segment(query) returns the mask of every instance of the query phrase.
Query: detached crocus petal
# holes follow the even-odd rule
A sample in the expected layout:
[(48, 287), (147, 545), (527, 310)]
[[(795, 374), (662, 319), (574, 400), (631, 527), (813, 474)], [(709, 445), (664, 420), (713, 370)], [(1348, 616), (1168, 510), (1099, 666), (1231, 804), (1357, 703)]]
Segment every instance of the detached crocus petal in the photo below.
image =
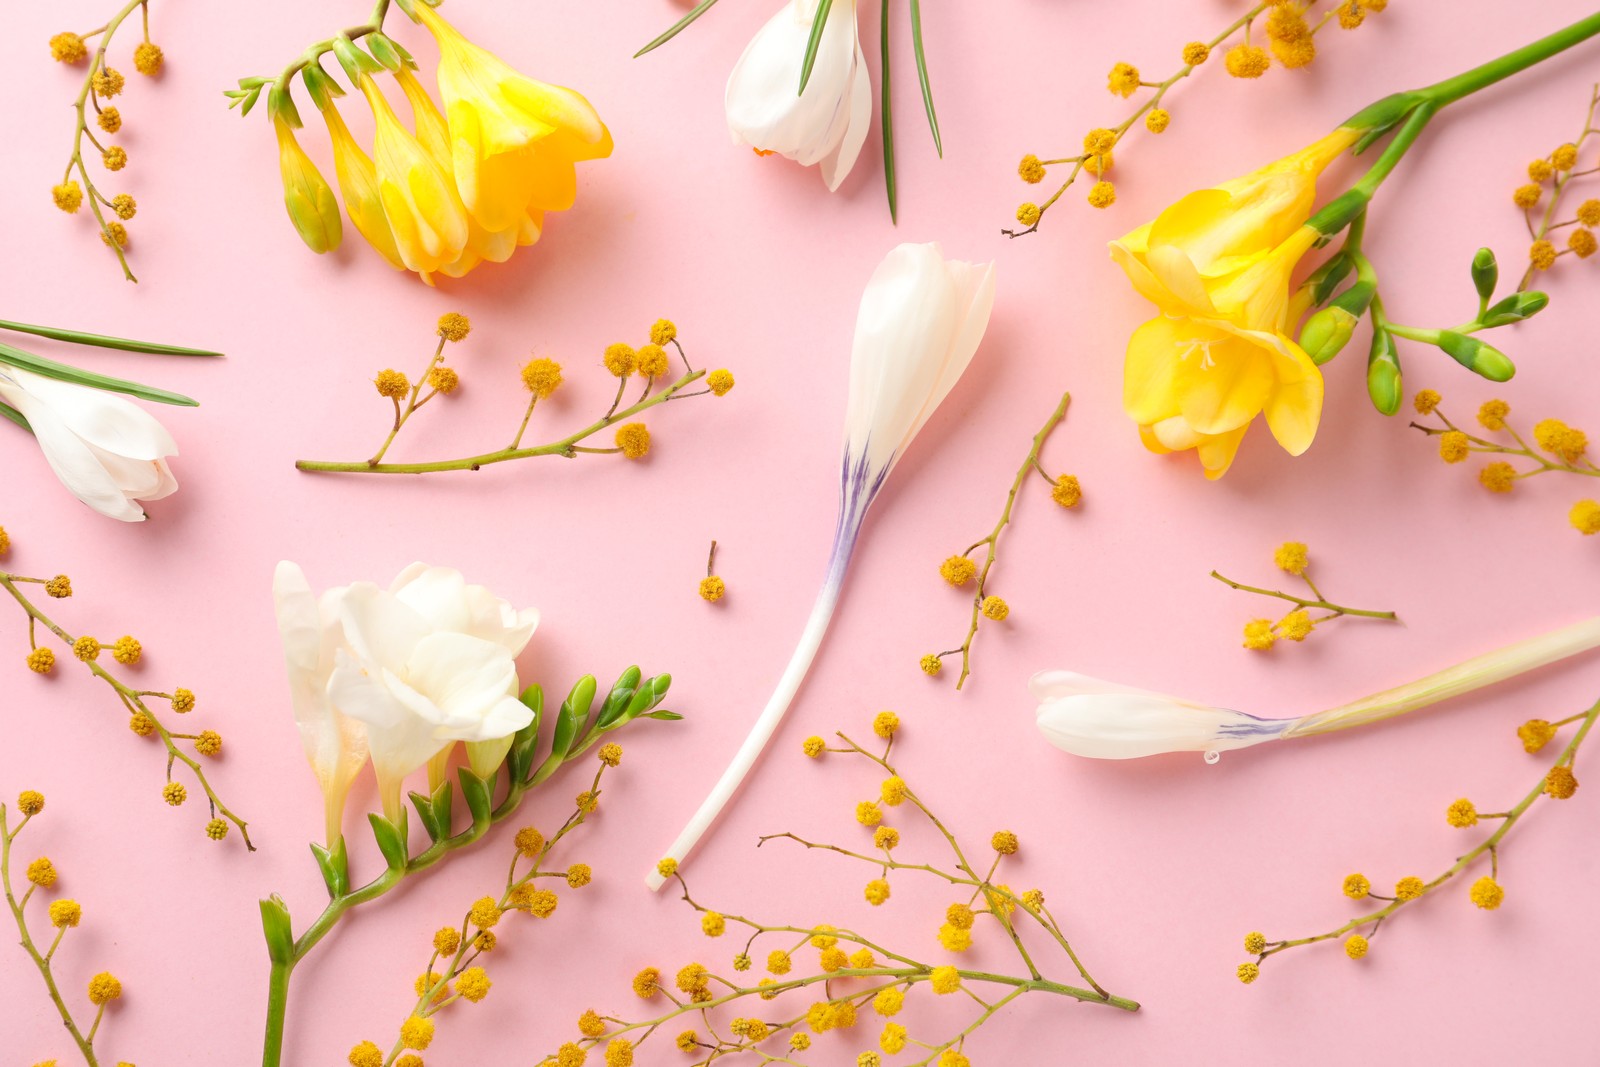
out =
[(1170, 699), (1156, 692), (1107, 681), (1070, 671), (1054, 670), (1037, 672), (1028, 681), (1029, 694), (1038, 702), (1054, 701), (1070, 697), (1087, 696), (1121, 695)]
[(1196, 751), (1211, 753), (1252, 745), (1281, 736), (1295, 720), (1269, 720), (1064, 672), (1045, 672), (1035, 677), (1029, 686), (1039, 703), (1036, 724), (1052, 745), (1079, 756), (1103, 759), (1129, 759), (1169, 752)]

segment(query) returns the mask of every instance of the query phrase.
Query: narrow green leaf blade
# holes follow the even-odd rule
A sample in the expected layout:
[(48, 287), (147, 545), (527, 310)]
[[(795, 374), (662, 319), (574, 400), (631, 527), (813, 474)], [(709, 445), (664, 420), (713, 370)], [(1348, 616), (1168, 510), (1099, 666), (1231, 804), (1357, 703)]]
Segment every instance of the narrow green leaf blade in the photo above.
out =
[(3, 417), (11, 421), (26, 431), (31, 433), (32, 429), (26, 418), (18, 411), (6, 404), (0, 402), (0, 417)]
[(883, 0), (881, 18), (881, 112), (884, 170), (887, 197), (892, 224), (897, 224), (897, 180), (896, 176), (891, 95), (890, 13), (890, 0)]
[(703, 0), (700, 3), (670, 28), (634, 54), (634, 58), (638, 58), (664, 44), (690, 25), (713, 6), (718, 0)]
[(169, 355), (201, 357), (223, 357), (222, 352), (168, 345), (52, 327), (0, 320), (0, 329), (35, 335), (68, 342), (124, 351)]
[(186, 396), (128, 380), (102, 375), (65, 364), (0, 343), (0, 361), (48, 377), (106, 391), (118, 392), (154, 402), (183, 406), (197, 407), (199, 402)]
[(932, 135), (938, 155), (942, 158), (942, 142), (926, 62), (920, 13), (920, 0), (910, 0), (909, 5), (915, 55), (921, 89)]
[(814, 18), (807, 44), (797, 95), (803, 94), (810, 78), (815, 62), (821, 39), (831, 8), (833, 0), (821, 0)]

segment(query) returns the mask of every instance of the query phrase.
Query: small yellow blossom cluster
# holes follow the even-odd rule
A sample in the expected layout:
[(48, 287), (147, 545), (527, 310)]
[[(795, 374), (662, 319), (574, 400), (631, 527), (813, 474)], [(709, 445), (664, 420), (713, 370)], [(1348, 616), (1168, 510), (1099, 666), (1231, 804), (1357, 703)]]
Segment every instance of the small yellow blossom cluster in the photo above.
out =
[(53, 969), (58, 951), (68, 931), (78, 927), (83, 919), (83, 908), (76, 899), (56, 897), (43, 909), (51, 931), (43, 932), (49, 943), (42, 952), (29, 925), (28, 909), (36, 895), (53, 890), (62, 874), (49, 857), (39, 856), (25, 865), (25, 888), (10, 882), (14, 844), (25, 828), (45, 810), (45, 797), (39, 791), (25, 790), (17, 797), (16, 810), (22, 818), (11, 823), (6, 805), (0, 803), (0, 870), (7, 873), (2, 889), (18, 935), (18, 943), (42, 976), (49, 997), (87, 1063), (96, 1063), (96, 1043), (100, 1021), (107, 1005), (123, 996), (122, 982), (113, 974), (103, 970), (90, 978), (84, 991), (93, 1012), (87, 1024), (81, 1023), (68, 1005), (62, 985)]
[[(186, 767), (205, 796), (208, 810), (203, 832), (214, 841), (226, 837), (231, 827), (236, 827), (251, 850), (246, 824), (222, 803), (210, 784), (200, 759), (220, 756), (223, 737), (212, 729), (189, 734), (168, 729), (151, 710), (152, 701), (166, 701), (174, 713), (184, 716), (196, 709), (199, 700), (192, 690), (178, 686), (170, 694), (131, 686), (118, 678), (106, 664), (104, 654), (121, 667), (137, 667), (144, 659), (144, 647), (136, 637), (126, 634), (113, 640), (86, 635), (73, 636), (51, 619), (27, 596), (26, 587), (41, 586), (47, 597), (60, 600), (74, 596), (73, 584), (68, 574), (39, 578), (0, 571), (0, 586), (36, 624), (28, 628), (29, 647), (23, 658), (27, 669), (39, 675), (51, 675), (66, 660), (52, 648), (38, 643), (45, 633), (57, 639), (70, 656), (117, 693), (120, 707), (132, 710), (127, 726), (137, 737), (159, 736), (166, 753), (168, 776), (159, 793), (165, 803), (176, 808), (189, 799), (189, 788), (170, 777), (178, 763)], [(11, 540), (0, 531), (7, 548)]]
[[(662, 877), (675, 878), (707, 938), (721, 939), (741, 931), (728, 973), (722, 975), (703, 962), (690, 962), (672, 973), (649, 965), (632, 976), (631, 993), (661, 1010), (647, 1019), (589, 1009), (577, 1021), (577, 1035), (543, 1060), (540, 1067), (583, 1067), (592, 1051), (602, 1054), (607, 1067), (632, 1065), (638, 1048), (658, 1033), (672, 1033), (675, 1047), (705, 1063), (746, 1055), (752, 1063), (799, 1063), (816, 1036), (832, 1032), (855, 1047), (848, 1051), (857, 1067), (885, 1067), (886, 1059), (916, 1045), (926, 1067), (971, 1067), (963, 1048), (966, 1037), (1023, 994), (1048, 993), (1132, 1011), (1139, 1005), (1105, 991), (1081, 964), (1037, 888), (1018, 893), (995, 878), (1003, 862), (1023, 850), (1020, 836), (1007, 828), (992, 833), (986, 853), (962, 846), (888, 758), (902, 726), (899, 716), (885, 710), (873, 718), (872, 733), (882, 743), (869, 750), (841, 733), (832, 747), (820, 737), (808, 738), (801, 748), (810, 759), (834, 752), (869, 762), (878, 784), (876, 798), (856, 803), (853, 819), (872, 833), (871, 851), (808, 841), (788, 832), (761, 838), (762, 842), (786, 840), (810, 850), (825, 850), (874, 869), (861, 893), (873, 907), (891, 905), (891, 879), (931, 874), (958, 899), (941, 898), (938, 928), (928, 933), (950, 959), (925, 959), (921, 946), (887, 948), (867, 934), (830, 924), (765, 923), (698, 904), (671, 858), (657, 865)], [(895, 860), (900, 833), (883, 823), (886, 810), (920, 818), (947, 845), (952, 858), (949, 868)], [(1012, 945), (1018, 953), (1020, 974), (964, 969), (958, 959), (972, 947), (975, 930), (992, 925), (994, 946)], [(914, 1024), (923, 1034), (915, 1038), (901, 1012), (924, 990), (943, 1015), (977, 1004), (991, 1007), (969, 1024), (920, 1016)], [(1042, 980), (1035, 966), (1047, 960), (1039, 946), (1024, 948), (1036, 938), (1076, 971), (1069, 982)], [(700, 1027), (682, 1030), (675, 1020), (699, 1015)], [(926, 1032), (944, 1025), (953, 1036), (941, 1039)], [(743, 975), (758, 968), (766, 972), (753, 981)]]
[(709, 552), (706, 571), (706, 577), (699, 582), (699, 594), (702, 599), (708, 602), (713, 603), (721, 601), (726, 594), (726, 584), (723, 578), (714, 573), (714, 566), (717, 544), (713, 539)]
[(1310, 594), (1305, 596), (1240, 584), (1212, 570), (1211, 576), (1232, 588), (1287, 602), (1293, 607), (1280, 619), (1256, 618), (1246, 623), (1243, 632), (1243, 647), (1253, 651), (1269, 651), (1281, 640), (1302, 643), (1312, 634), (1318, 625), (1340, 617), (1360, 617), (1394, 621), (1396, 613), (1352, 608), (1330, 602), (1323, 595), (1310, 575), (1308, 550), (1304, 543), (1289, 541), (1280, 545), (1274, 552), (1274, 563), (1280, 570), (1301, 580)]
[[(1600, 469), (1589, 456), (1587, 432), (1556, 418), (1544, 418), (1533, 425), (1531, 432), (1532, 443), (1507, 422), (1512, 408), (1505, 400), (1493, 399), (1482, 404), (1476, 418), (1482, 431), (1506, 435), (1512, 443), (1492, 440), (1461, 428), (1440, 410), (1441, 396), (1431, 389), (1418, 392), (1413, 403), (1418, 414), (1437, 416), (1440, 426), (1412, 422), (1412, 427), (1439, 440), (1439, 455), (1448, 465), (1464, 462), (1474, 452), (1497, 457), (1478, 470), (1479, 482), (1487, 491), (1498, 494), (1512, 493), (1519, 481), (1537, 475), (1557, 472), (1600, 478)], [(1571, 526), (1586, 537), (1600, 532), (1600, 501), (1586, 497), (1572, 505), (1567, 515)]]
[[(1034, 472), (1050, 486), (1051, 500), (1062, 509), (1077, 509), (1083, 502), (1083, 491), (1079, 479), (1073, 474), (1049, 475), (1040, 463), (1039, 455), (1047, 439), (1064, 417), (1070, 401), (1070, 394), (1063, 394), (1051, 417), (1032, 439), (1032, 447), (1016, 474), (998, 522), (985, 538), (967, 547), (963, 553), (947, 558), (938, 568), (939, 577), (951, 587), (962, 588), (975, 581), (968, 631), (961, 647), (921, 655), (918, 666), (929, 677), (941, 674), (944, 658), (959, 655), (963, 666), (955, 687), (961, 689), (971, 670), (971, 649), (979, 628), (984, 621), (1003, 622), (1010, 616), (1011, 608), (1005, 599), (988, 591), (987, 583), (996, 559), (1000, 537), (1011, 521), (1011, 514), (1024, 481)], [(987, 550), (981, 567), (971, 556), (981, 548)]]
[(1595, 230), (1600, 229), (1600, 198), (1590, 196), (1583, 199), (1569, 217), (1563, 218), (1562, 206), (1573, 182), (1600, 173), (1600, 158), (1591, 156), (1586, 167), (1582, 155), (1589, 147), (1590, 138), (1600, 133), (1595, 123), (1600, 104), (1600, 85), (1592, 91), (1582, 131), (1576, 140), (1564, 143), (1547, 154), (1528, 163), (1526, 170), (1527, 181), (1514, 189), (1511, 200), (1524, 213), (1531, 241), (1528, 253), (1528, 264), (1518, 290), (1527, 288), (1535, 273), (1551, 270), (1563, 255), (1586, 260), (1600, 250)]
[(1207, 61), (1217, 49), (1224, 49), (1222, 67), (1234, 78), (1257, 79), (1266, 73), (1275, 61), (1287, 70), (1308, 67), (1317, 56), (1316, 35), (1331, 22), (1348, 31), (1361, 25), (1368, 14), (1384, 11), (1389, 0), (1340, 0), (1315, 13), (1320, 0), (1260, 0), (1209, 41), (1191, 41), (1182, 47), (1179, 68), (1162, 80), (1150, 81), (1137, 66), (1125, 61), (1116, 62), (1107, 75), (1107, 88), (1113, 96), (1128, 100), (1149, 89), (1133, 112), (1115, 127), (1096, 127), (1084, 135), (1081, 153), (1045, 160), (1030, 152), (1017, 165), (1018, 176), (1029, 185), (1044, 183), (1051, 167), (1071, 167), (1063, 183), (1043, 202), (1027, 201), (1018, 206), (1014, 217), (1023, 229), (1003, 231), (1013, 237), (1036, 231), (1044, 215), (1085, 172), (1097, 179), (1085, 198), (1092, 207), (1103, 209), (1115, 204), (1116, 190), (1108, 175), (1114, 164), (1114, 151), (1137, 123), (1153, 134), (1163, 133), (1172, 123), (1172, 114), (1163, 105), (1169, 91)]
[[(440, 927), (429, 939), (430, 955), (426, 966), (411, 984), (415, 999), (409, 1015), (400, 1024), (396, 1048), (424, 1052), (435, 1035), (434, 1015), (459, 1000), (477, 1004), (486, 998), (493, 984), (481, 959), (499, 946), (495, 930), (509, 913), (522, 913), (533, 919), (550, 919), (560, 904), (559, 892), (539, 886), (540, 880), (575, 890), (591, 885), (594, 870), (581, 862), (563, 868), (547, 866), (552, 850), (596, 809), (604, 774), (622, 762), (623, 750), (616, 742), (607, 742), (597, 750), (598, 767), (589, 788), (579, 795), (571, 816), (549, 837), (530, 824), (519, 828), (513, 837), (514, 853), (503, 891), (497, 896), (485, 896), (473, 902), (457, 925)], [(352, 1048), (348, 1062), (358, 1064), (371, 1055), (367, 1050), (378, 1052), (377, 1067), (389, 1065), (373, 1042), (363, 1041)]]
[[(572, 458), (582, 454), (619, 454), (628, 459), (642, 459), (651, 451), (652, 439), (648, 427), (632, 418), (665, 401), (707, 394), (724, 397), (734, 386), (733, 375), (726, 370), (698, 371), (690, 367), (672, 321), (660, 319), (649, 330), (650, 341), (637, 349), (620, 343), (606, 347), (601, 363), (618, 380), (616, 397), (599, 420), (557, 441), (527, 448), (522, 443), (538, 402), (552, 397), (566, 382), (563, 365), (551, 357), (535, 356), (521, 366), (518, 377), (529, 398), (511, 443), (495, 451), (457, 459), (405, 464), (383, 463), (386, 453), (411, 416), (436, 396), (454, 394), (462, 383), (458, 371), (444, 364), (445, 344), (463, 340), (472, 328), (465, 315), (450, 313), (438, 320), (436, 348), (428, 364), (415, 380), (398, 370), (386, 367), (372, 381), (378, 395), (393, 403), (393, 423), (375, 455), (361, 462), (300, 461), (296, 466), (302, 470), (341, 473), (415, 474), (451, 470), (476, 470), (489, 464), (547, 455)], [(667, 385), (670, 368), (668, 345), (677, 350), (686, 372)], [(630, 378), (643, 378), (643, 388), (632, 405), (622, 406)], [(592, 447), (582, 442), (607, 430), (613, 431), (613, 447)], [(706, 387), (693, 393), (683, 391), (703, 378)]]
[(1353, 901), (1375, 901), (1384, 903), (1326, 933), (1290, 940), (1270, 941), (1260, 932), (1250, 932), (1244, 939), (1245, 952), (1255, 958), (1237, 966), (1236, 976), (1247, 985), (1259, 978), (1262, 962), (1281, 951), (1327, 941), (1341, 940), (1346, 956), (1355, 961), (1368, 955), (1372, 940), (1386, 921), (1411, 903), (1435, 894), (1450, 881), (1467, 878), (1468, 868), (1487, 855), (1490, 873), (1480, 875), (1467, 886), (1466, 899), (1480, 910), (1494, 911), (1506, 901), (1506, 890), (1499, 880), (1499, 850), (1506, 837), (1534, 804), (1542, 799), (1565, 800), (1573, 798), (1580, 784), (1572, 768), (1578, 751), (1600, 716), (1600, 701), (1585, 711), (1554, 722), (1531, 718), (1518, 727), (1515, 734), (1527, 754), (1537, 754), (1556, 737), (1561, 727), (1578, 724), (1568, 744), (1517, 804), (1503, 812), (1482, 812), (1470, 798), (1458, 798), (1445, 806), (1444, 819), (1449, 827), (1466, 830), (1490, 821), (1496, 825), (1492, 833), (1459, 856), (1453, 865), (1429, 881), (1413, 874), (1399, 878), (1390, 894), (1378, 893), (1371, 879), (1359, 872), (1346, 875), (1341, 884), (1342, 896)]
[[(115, 253), (128, 280), (135, 281), (124, 252), (130, 238), (124, 224), (135, 216), (138, 207), (132, 195), (121, 193), (108, 196), (94, 183), (85, 159), (96, 155), (107, 172), (123, 171), (129, 158), (126, 148), (109, 140), (123, 129), (121, 110), (109, 102), (123, 92), (127, 81), (122, 73), (107, 64), (107, 51), (116, 32), (129, 14), (146, 6), (129, 4), (101, 28), (83, 35), (64, 30), (49, 39), (51, 58), (65, 65), (87, 64), (79, 96), (74, 105), (75, 119), (73, 146), (61, 183), (51, 188), (51, 198), (56, 207), (69, 214), (77, 213), (86, 201), (100, 229), (102, 242)], [(148, 78), (159, 75), (164, 65), (163, 49), (149, 40), (146, 13), (143, 40), (132, 53), (135, 71)], [(106, 138), (104, 144), (91, 127), (92, 122)], [(91, 49), (90, 43), (97, 37), (100, 43)]]

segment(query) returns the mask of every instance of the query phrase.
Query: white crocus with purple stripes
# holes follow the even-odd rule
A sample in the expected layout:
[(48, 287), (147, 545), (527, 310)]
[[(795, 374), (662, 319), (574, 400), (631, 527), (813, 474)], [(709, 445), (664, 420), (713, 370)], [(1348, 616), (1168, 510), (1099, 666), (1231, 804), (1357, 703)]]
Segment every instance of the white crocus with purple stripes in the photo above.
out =
[[(728, 768), (665, 856), (682, 861), (731, 799), (781, 721), (809, 669), (831, 620), (867, 511), (897, 462), (969, 365), (987, 328), (995, 292), (994, 264), (981, 265), (945, 259), (938, 244), (902, 244), (889, 253), (870, 279), (860, 303), (852, 353), (841, 472), (839, 512), (826, 578), (798, 644), (775, 692)], [(664, 880), (654, 871), (646, 879), (651, 888), (659, 888)]]
[(1409, 683), (1332, 709), (1294, 718), (1265, 718), (1100, 680), (1067, 671), (1046, 671), (1035, 674), (1028, 685), (1037, 704), (1036, 725), (1052, 745), (1077, 756), (1100, 759), (1129, 759), (1174, 752), (1202, 752), (1209, 763), (1216, 763), (1221, 752), (1273, 741), (1349, 729), (1392, 718), (1600, 646), (1600, 617), (1504, 647)]
[(726, 119), (734, 141), (765, 153), (777, 153), (806, 166), (817, 165), (830, 191), (837, 189), (855, 165), (870, 126), (872, 106), (870, 76), (859, 40), (855, 0), (832, 0), (804, 92), (799, 92), (804, 59), (820, 0), (790, 0), (752, 39), (730, 75), (725, 94)]
[(100, 514), (126, 522), (140, 522), (147, 517), (139, 502), (161, 499), (177, 491), (178, 484), (165, 460), (178, 454), (177, 445), (162, 424), (138, 405), (113, 393), (44, 376), (9, 365), (0, 365), (0, 399), (25, 418), (54, 474), (73, 495)]

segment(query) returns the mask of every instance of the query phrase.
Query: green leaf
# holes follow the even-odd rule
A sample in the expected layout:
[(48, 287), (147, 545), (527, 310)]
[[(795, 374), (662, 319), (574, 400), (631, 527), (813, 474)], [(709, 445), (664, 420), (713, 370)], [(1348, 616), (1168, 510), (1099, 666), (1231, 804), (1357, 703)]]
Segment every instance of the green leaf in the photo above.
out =
[(683, 715), (664, 709), (647, 713), (643, 717), (661, 720), (672, 721), (682, 721)]
[(718, 0), (701, 0), (701, 2), (670, 28), (634, 54), (634, 58), (638, 58), (664, 44), (690, 25), (713, 6)]
[(473, 827), (480, 830), (488, 826), (491, 814), (492, 792), (493, 781), (480, 778), (468, 768), (462, 767), (459, 772), (464, 797), (473, 820)]
[(927, 69), (923, 41), (920, 13), (920, 0), (909, 0), (914, 49), (918, 70), (920, 84), (931, 131), (938, 155), (942, 158), (942, 142)]
[(813, 69), (822, 36), (832, 4), (833, 0), (821, 0), (814, 17), (803, 62), (799, 87), (796, 95), (802, 95), (807, 85)]
[(347, 852), (344, 838), (341, 836), (331, 850), (315, 843), (310, 844), (331, 899), (336, 898), (349, 892), (349, 881)]
[(168, 355), (204, 357), (223, 357), (221, 352), (168, 345), (52, 327), (0, 320), (0, 329), (30, 334), (74, 343), (124, 351)]
[(139, 383), (94, 373), (21, 350), (0, 342), (0, 363), (9, 364), (51, 378), (103, 390), (123, 393), (150, 401), (175, 405), (197, 407), (199, 402), (186, 396)]
[(889, 30), (890, 26), (890, 0), (883, 0), (881, 18), (881, 124), (886, 192), (892, 223), (897, 223), (897, 191), (891, 98), (891, 54)]
[(240, 112), (241, 116), (247, 116), (256, 104), (260, 96), (261, 91), (261, 87), (257, 86), (249, 91), (244, 95)]
[(382, 815), (374, 812), (367, 815), (380, 851), (391, 870), (402, 870), (407, 864), (407, 847), (403, 815), (399, 827)]
[(6, 404), (0, 402), (0, 417), (3, 417), (11, 421), (26, 431), (32, 433), (32, 428), (24, 416), (18, 411)]
[(291, 919), (287, 907), (282, 898), (275, 894), (259, 901), (263, 930), (270, 959), (276, 963), (286, 963), (292, 958), (294, 951), (294, 942)]

